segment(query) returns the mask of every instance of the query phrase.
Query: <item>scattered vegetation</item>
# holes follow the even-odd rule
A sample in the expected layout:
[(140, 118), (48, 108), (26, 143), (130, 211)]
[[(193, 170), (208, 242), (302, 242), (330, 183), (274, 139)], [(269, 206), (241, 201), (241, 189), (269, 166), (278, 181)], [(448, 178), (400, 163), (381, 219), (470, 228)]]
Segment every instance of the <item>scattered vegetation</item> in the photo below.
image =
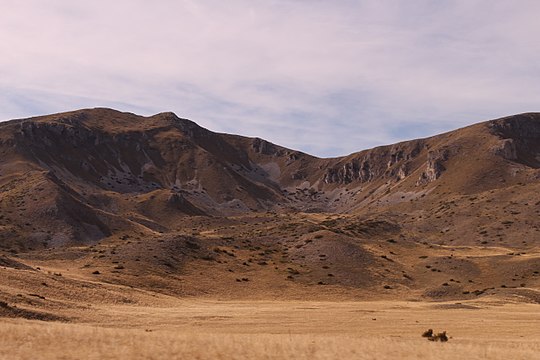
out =
[(421, 336), (428, 339), (430, 341), (435, 341), (446, 342), (448, 341), (448, 337), (445, 331), (435, 334), (433, 330), (434, 329), (429, 329), (424, 332), (423, 332)]

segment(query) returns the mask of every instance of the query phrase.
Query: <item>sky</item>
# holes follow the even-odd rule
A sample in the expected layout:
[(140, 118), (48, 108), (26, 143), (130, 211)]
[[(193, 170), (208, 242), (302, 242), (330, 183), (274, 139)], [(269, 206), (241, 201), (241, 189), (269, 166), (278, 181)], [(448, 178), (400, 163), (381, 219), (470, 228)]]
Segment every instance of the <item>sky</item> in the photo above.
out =
[(0, 0), (0, 121), (92, 107), (106, 107), (146, 115), (169, 111), (214, 131), (260, 137), (281, 145), (322, 157), (340, 156), (371, 147), (432, 135), (482, 121), (517, 113), (540, 110), (540, 0), (466, 0), (462, 1), (382, 0), (370, 1), (338, 0), (106, 0), (81, 1), (65, 0)]

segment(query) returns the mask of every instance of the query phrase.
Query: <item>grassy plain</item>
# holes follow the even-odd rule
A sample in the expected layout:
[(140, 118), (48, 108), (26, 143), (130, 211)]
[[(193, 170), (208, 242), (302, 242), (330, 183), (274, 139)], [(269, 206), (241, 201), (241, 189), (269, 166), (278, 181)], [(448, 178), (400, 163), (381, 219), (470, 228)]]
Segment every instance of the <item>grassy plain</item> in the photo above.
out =
[[(395, 301), (383, 302), (259, 301), (223, 301), (203, 299), (177, 300), (170, 299), (155, 306), (114, 305), (93, 306), (70, 314), (72, 321), (67, 323), (12, 319), (0, 319), (0, 359), (256, 359), (510, 359), (537, 359), (540, 353), (540, 313), (537, 305), (517, 303), (503, 304), (496, 299), (458, 303), (454, 302), (436, 303)], [(429, 328), (448, 332), (450, 339), (447, 343), (432, 343), (419, 335)]]

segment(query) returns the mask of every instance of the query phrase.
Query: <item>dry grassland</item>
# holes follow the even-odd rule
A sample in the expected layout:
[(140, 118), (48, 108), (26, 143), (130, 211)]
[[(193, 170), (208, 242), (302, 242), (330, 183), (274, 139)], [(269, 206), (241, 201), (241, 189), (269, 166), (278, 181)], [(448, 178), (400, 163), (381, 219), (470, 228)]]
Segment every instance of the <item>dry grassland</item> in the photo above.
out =
[[(426, 359), (538, 359), (540, 355), (540, 316), (537, 305), (485, 303), (445, 303), (441, 304), (410, 302), (234, 302), (228, 301), (178, 301), (175, 306), (157, 307), (118, 306), (98, 308), (81, 314), (79, 323), (48, 323), (15, 319), (5, 319), (0, 322), (0, 359)], [(447, 331), (452, 338), (446, 343), (432, 343), (419, 336), (427, 328)]]

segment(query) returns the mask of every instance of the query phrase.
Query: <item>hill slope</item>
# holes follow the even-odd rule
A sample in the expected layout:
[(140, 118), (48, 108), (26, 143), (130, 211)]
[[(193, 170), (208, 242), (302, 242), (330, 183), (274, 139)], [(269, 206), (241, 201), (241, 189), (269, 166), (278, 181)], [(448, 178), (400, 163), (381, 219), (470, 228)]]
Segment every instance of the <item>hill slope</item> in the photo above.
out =
[(147, 117), (105, 109), (86, 109), (72, 112), (0, 123), (0, 244), (5, 269), (19, 269), (22, 278), (48, 296), (61, 296), (62, 290), (38, 287), (42, 278), (61, 271), (67, 287), (98, 281), (181, 295), (211, 294), (230, 297), (305, 296), (426, 296), (432, 298), (456, 298), (478, 296), (491, 292), (532, 297), (540, 286), (538, 241), (540, 237), (540, 113), (523, 114), (486, 122), (433, 137), (379, 147), (339, 158), (321, 159), (256, 138), (214, 133), (169, 112)]

